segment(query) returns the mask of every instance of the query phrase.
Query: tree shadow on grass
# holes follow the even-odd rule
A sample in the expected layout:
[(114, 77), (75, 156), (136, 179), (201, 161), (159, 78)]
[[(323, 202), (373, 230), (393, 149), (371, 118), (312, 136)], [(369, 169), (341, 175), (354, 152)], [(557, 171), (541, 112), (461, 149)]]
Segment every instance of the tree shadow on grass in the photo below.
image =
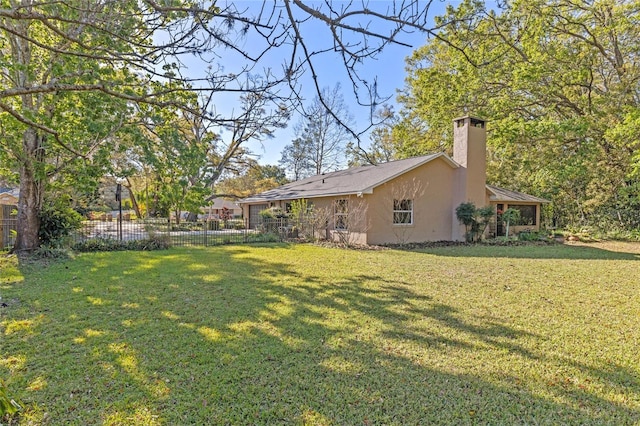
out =
[[(22, 307), (2, 314), (4, 338), (0, 371), (23, 391), (24, 402), (47, 412), (50, 421), (60, 424), (79, 422), (101, 424), (513, 424), (533, 423), (574, 424), (635, 423), (639, 421), (637, 372), (620, 366), (590, 365), (535, 350), (541, 336), (515, 328), (496, 318), (474, 317), (435, 299), (407, 283), (380, 279), (374, 273), (349, 276), (315, 275), (247, 248), (227, 247), (220, 249), (82, 256), (68, 273), (61, 264), (51, 268), (56, 280), (30, 294), (25, 287), (38, 286), (43, 277), (34, 274), (11, 293), (21, 293)], [(518, 364), (561, 371), (579, 370), (596, 386), (610, 386), (617, 397), (629, 396), (627, 403), (604, 399), (600, 393), (560, 379), (543, 388), (528, 382), (540, 379), (518, 369)], [(513, 371), (495, 371), (494, 358), (513, 360)]]
[(560, 244), (540, 245), (507, 246), (487, 245), (479, 244), (470, 246), (455, 246), (427, 247), (410, 250), (416, 252), (449, 257), (480, 257), (526, 259), (556, 259), (579, 260), (640, 260), (640, 252), (629, 252), (609, 250), (599, 247), (583, 245), (566, 245)]

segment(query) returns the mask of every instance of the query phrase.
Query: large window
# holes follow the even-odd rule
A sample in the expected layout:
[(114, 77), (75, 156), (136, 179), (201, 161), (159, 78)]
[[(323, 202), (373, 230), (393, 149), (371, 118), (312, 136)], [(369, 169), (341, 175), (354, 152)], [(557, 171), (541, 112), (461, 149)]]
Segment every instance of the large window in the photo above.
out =
[(403, 199), (401, 200), (394, 200), (393, 213), (393, 224), (404, 225), (409, 225), (413, 224), (413, 201), (410, 199)]
[(340, 199), (335, 201), (334, 206), (334, 222), (336, 230), (346, 230), (348, 225), (348, 199)]
[(512, 225), (523, 226), (537, 226), (536, 218), (537, 216), (536, 205), (514, 205), (510, 204), (508, 207), (520, 211), (520, 218), (518, 222)]

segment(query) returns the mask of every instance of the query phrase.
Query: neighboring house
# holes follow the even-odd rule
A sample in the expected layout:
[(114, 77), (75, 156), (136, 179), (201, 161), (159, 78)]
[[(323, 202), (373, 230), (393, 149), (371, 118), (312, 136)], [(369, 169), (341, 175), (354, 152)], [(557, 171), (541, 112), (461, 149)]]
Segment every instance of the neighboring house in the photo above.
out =
[(0, 188), (0, 205), (8, 205), (17, 206), (18, 202), (19, 194), (19, 190), (10, 188)]
[(478, 207), (492, 205), (496, 211), (495, 223), (487, 232), (497, 236), (504, 230), (498, 219), (498, 212), (510, 207), (519, 209), (525, 225), (509, 226), (516, 232), (540, 229), (540, 205), (549, 201), (521, 193), (486, 185), (486, 123), (482, 119), (466, 116), (454, 120), (454, 157), (441, 153), (349, 169), (315, 176), (285, 185), (247, 198), (239, 202), (250, 225), (255, 226), (260, 220), (259, 212), (270, 207), (286, 209), (292, 201), (304, 199), (317, 211), (324, 211), (327, 218), (327, 237), (340, 240), (348, 232), (350, 241), (365, 244), (386, 244), (431, 241), (464, 241), (465, 228), (457, 220), (455, 210), (461, 203), (472, 202)]
[(221, 198), (216, 198), (211, 200), (211, 204), (205, 207), (202, 207), (203, 215), (200, 215), (204, 218), (211, 219), (218, 219), (223, 217), (226, 209), (231, 218), (242, 217), (242, 209), (239, 205), (232, 201)]

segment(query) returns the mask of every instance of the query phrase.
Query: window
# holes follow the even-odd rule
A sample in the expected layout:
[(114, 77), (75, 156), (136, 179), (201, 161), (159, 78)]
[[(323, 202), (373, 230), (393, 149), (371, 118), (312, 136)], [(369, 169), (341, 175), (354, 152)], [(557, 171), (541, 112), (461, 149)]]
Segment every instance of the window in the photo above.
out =
[(335, 201), (334, 206), (334, 222), (336, 230), (346, 230), (348, 223), (347, 219), (348, 209), (348, 199), (340, 199)]
[(518, 226), (536, 226), (536, 205), (511, 205), (511, 203), (508, 207), (520, 211), (520, 218), (516, 224), (512, 224)]
[(393, 213), (393, 224), (409, 225), (413, 224), (413, 203), (411, 199), (405, 199), (401, 200), (394, 200)]

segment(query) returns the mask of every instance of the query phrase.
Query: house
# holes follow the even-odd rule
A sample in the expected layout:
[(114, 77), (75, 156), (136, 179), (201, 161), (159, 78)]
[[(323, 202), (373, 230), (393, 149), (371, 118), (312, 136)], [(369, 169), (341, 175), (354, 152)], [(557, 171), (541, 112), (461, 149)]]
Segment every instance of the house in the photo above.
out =
[(19, 194), (19, 190), (17, 189), (0, 187), (0, 205), (6, 205), (17, 206), (18, 202)]
[(223, 218), (226, 216), (230, 218), (242, 217), (242, 209), (239, 205), (232, 201), (226, 199), (220, 198), (214, 198), (209, 205), (201, 209), (204, 213), (203, 215), (199, 215), (204, 218), (211, 219), (218, 219)]
[(524, 230), (538, 230), (540, 225), (540, 206), (548, 200), (486, 184), (486, 122), (479, 118), (464, 116), (453, 121), (454, 131), (453, 159), (444, 153), (440, 153), (394, 161), (376, 165), (369, 165), (315, 176), (285, 185), (250, 197), (239, 202), (250, 225), (255, 226), (260, 220), (259, 212), (270, 207), (286, 208), (295, 200), (305, 200), (317, 212), (323, 211), (326, 215), (326, 237), (333, 239), (343, 239), (347, 233), (351, 242), (366, 244), (386, 244), (433, 241), (461, 241), (465, 239), (465, 229), (457, 219), (455, 210), (461, 203), (472, 202), (478, 207), (493, 206), (495, 213), (494, 224), (488, 232), (494, 235), (503, 235), (504, 229), (498, 215), (507, 208), (515, 208), (521, 211), (521, 222), (509, 226), (514, 233)]

